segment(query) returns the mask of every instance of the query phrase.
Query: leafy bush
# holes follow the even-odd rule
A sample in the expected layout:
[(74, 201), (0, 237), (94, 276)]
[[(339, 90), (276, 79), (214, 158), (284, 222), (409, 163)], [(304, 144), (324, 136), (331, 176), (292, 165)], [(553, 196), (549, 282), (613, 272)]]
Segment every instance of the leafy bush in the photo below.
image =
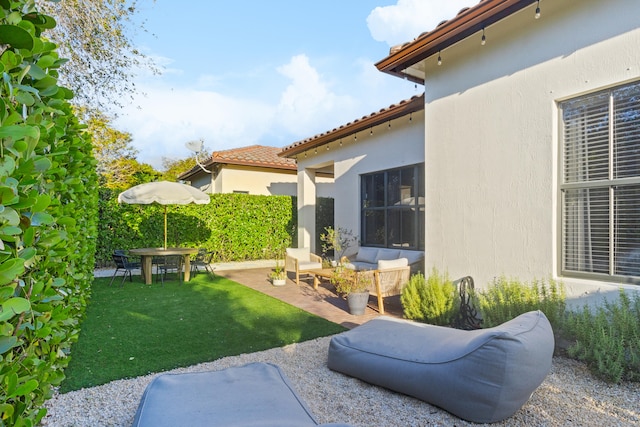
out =
[(436, 325), (447, 326), (451, 325), (457, 311), (459, 303), (455, 285), (449, 279), (447, 274), (440, 275), (437, 269), (433, 268), (431, 273), (427, 280), (421, 273), (413, 275), (403, 289), (401, 296), (401, 301), (405, 318)]
[(0, 91), (0, 268), (0, 425), (29, 426), (37, 424), (46, 413), (42, 403), (51, 395), (51, 387), (61, 383), (71, 342), (77, 339), (79, 321), (84, 312), (93, 275), (97, 212), (97, 179), (90, 141), (74, 114), (68, 101), (73, 95), (69, 90), (57, 85), (58, 68), (65, 62), (59, 58), (54, 44), (40, 37), (41, 33), (55, 24), (52, 18), (39, 14), (32, 1), (0, 2), (0, 22), (3, 46), (0, 55), (0, 69), (3, 74)]
[(556, 332), (560, 330), (565, 310), (565, 293), (563, 285), (551, 279), (547, 285), (544, 281), (535, 280), (530, 284), (521, 282), (517, 280), (501, 277), (495, 280), (486, 290), (476, 291), (476, 295), (483, 322), (483, 327), (492, 327), (501, 324), (529, 311), (540, 310), (545, 314)]
[[(296, 241), (297, 217), (295, 198), (288, 196), (265, 196), (234, 193), (236, 194), (211, 194), (211, 203), (204, 205), (182, 205), (168, 206), (168, 246), (201, 247), (215, 252), (213, 262), (277, 258), (284, 252), (284, 248), (294, 245)], [(134, 205), (118, 204), (117, 199), (118, 192), (107, 189), (100, 189), (100, 203), (98, 245), (96, 259), (99, 266), (111, 266), (111, 255), (114, 249), (123, 249), (141, 247), (159, 247), (163, 245), (164, 207), (157, 205)], [(320, 198), (317, 205), (323, 205), (332, 200)]]
[(580, 312), (568, 312), (565, 324), (565, 333), (576, 342), (567, 349), (570, 356), (586, 362), (594, 373), (606, 380), (617, 383), (623, 380), (640, 381), (640, 296), (636, 293), (633, 300), (621, 289), (617, 303), (605, 301), (603, 305), (591, 310), (587, 305)]

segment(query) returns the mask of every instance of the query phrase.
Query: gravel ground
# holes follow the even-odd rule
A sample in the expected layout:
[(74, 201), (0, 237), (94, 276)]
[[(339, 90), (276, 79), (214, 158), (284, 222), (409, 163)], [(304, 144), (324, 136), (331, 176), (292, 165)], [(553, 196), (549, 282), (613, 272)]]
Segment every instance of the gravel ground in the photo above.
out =
[[(220, 359), (216, 361), (174, 370), (170, 372), (190, 372), (222, 369), (252, 362), (270, 362), (280, 366), (320, 423), (342, 422), (357, 426), (422, 426), (477, 426), (477, 424), (466, 422), (424, 402), (371, 385), (328, 369), (326, 363), (330, 336), (275, 349)], [(582, 363), (561, 357), (554, 357), (551, 372), (525, 405), (512, 417), (493, 426), (640, 426), (640, 383), (628, 383), (611, 385), (594, 378)], [(63, 394), (57, 394), (46, 403), (48, 414), (41, 425), (52, 427), (67, 427), (130, 426), (143, 391), (156, 374), (131, 379), (119, 380), (100, 386)]]

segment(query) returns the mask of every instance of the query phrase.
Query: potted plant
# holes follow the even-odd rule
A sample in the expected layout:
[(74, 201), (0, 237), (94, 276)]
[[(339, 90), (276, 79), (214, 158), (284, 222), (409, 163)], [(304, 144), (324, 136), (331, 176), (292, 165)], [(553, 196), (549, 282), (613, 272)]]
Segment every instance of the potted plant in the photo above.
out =
[(330, 280), (335, 287), (337, 293), (345, 295), (348, 303), (350, 314), (355, 315), (364, 315), (369, 297), (369, 288), (372, 282), (370, 272), (360, 272), (339, 266), (334, 272)]
[(273, 270), (270, 274), (270, 278), (274, 286), (282, 286), (286, 284), (286, 272), (281, 263), (278, 259), (275, 266)]
[(320, 239), (322, 242), (323, 258), (327, 258), (331, 255), (335, 261), (330, 262), (334, 266), (336, 266), (337, 262), (342, 259), (348, 248), (357, 241), (357, 238), (351, 230), (340, 227), (336, 230), (330, 226), (325, 228), (325, 233), (320, 234)]

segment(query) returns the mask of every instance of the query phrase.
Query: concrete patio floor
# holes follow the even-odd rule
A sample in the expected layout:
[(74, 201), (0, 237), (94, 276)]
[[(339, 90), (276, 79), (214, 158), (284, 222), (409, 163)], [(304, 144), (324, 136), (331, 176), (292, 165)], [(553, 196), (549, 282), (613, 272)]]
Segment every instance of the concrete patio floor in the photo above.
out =
[[(381, 315), (377, 306), (377, 297), (370, 296), (369, 303), (364, 315), (356, 316), (350, 314), (346, 300), (340, 297), (332, 290), (333, 286), (324, 280), (316, 291), (313, 287), (313, 280), (311, 276), (301, 275), (300, 285), (296, 285), (295, 281), (291, 279), (290, 273), (285, 286), (273, 286), (269, 280), (269, 273), (273, 271), (271, 267), (257, 266), (245, 266), (233, 269), (216, 268), (215, 271), (217, 275), (227, 278), (285, 302), (348, 328), (352, 328)], [(399, 296), (385, 297), (385, 315), (397, 317), (402, 317), (402, 309)]]

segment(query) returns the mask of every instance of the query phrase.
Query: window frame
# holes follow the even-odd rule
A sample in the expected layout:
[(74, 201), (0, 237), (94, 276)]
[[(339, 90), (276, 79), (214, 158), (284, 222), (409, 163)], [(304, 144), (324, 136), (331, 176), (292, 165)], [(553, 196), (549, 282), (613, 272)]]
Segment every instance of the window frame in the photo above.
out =
[[(424, 180), (425, 172), (425, 163), (417, 163), (361, 174), (360, 178), (360, 232), (361, 246), (408, 250), (425, 250), (425, 223), (424, 219), (425, 211), (425, 184)], [(412, 187), (410, 192), (414, 201), (410, 204), (403, 203), (397, 206), (389, 201), (391, 190), (389, 184), (389, 178), (391, 174), (400, 173), (413, 167)], [(401, 218), (403, 213), (412, 212), (412, 226), (411, 234), (415, 244), (411, 246), (400, 246), (389, 240), (390, 222), (394, 213), (400, 213)], [(372, 200), (365, 198), (366, 188), (366, 181), (368, 177), (374, 177), (382, 174), (384, 192), (382, 205), (376, 206), (366, 206), (366, 200)], [(384, 244), (368, 240), (366, 215), (370, 212), (381, 212), (384, 224)], [(399, 231), (403, 234), (404, 230), (401, 226)]]
[[(618, 124), (616, 114), (624, 111), (614, 99), (616, 93), (627, 89), (640, 90), (640, 80), (617, 85), (600, 91), (578, 96), (558, 102), (559, 126), (559, 152), (558, 237), (558, 268), (561, 276), (588, 279), (593, 279), (610, 282), (640, 284), (640, 275), (620, 274), (625, 269), (620, 266), (618, 256), (621, 252), (619, 246), (629, 243), (620, 237), (624, 232), (634, 228), (629, 226), (623, 228), (620, 224), (623, 219), (618, 212), (624, 208), (623, 202), (628, 202), (623, 196), (627, 190), (640, 191), (640, 167), (634, 176), (616, 177), (616, 174), (629, 173), (622, 163), (628, 158), (620, 156), (626, 142), (623, 136), (617, 137), (616, 133)], [(608, 100), (606, 115), (606, 153), (607, 163), (606, 178), (590, 179), (591, 168), (602, 173), (592, 159), (598, 154), (590, 154), (570, 165), (567, 157), (568, 147), (566, 111), (568, 105), (606, 95)], [(586, 252), (588, 257), (596, 258), (594, 247), (583, 249), (574, 243), (571, 253), (567, 239), (579, 239), (585, 236), (590, 240), (595, 232), (585, 230), (585, 227), (594, 227), (591, 223), (591, 217), (597, 215), (599, 207), (590, 200), (591, 190), (607, 190), (607, 197), (603, 197), (598, 201), (606, 201), (607, 228), (607, 236), (601, 241), (607, 240), (607, 272), (589, 271), (589, 268), (573, 269), (567, 266), (569, 256), (577, 264), (584, 262), (582, 258)], [(582, 203), (583, 207), (571, 211), (566, 205), (570, 192), (578, 193), (583, 191), (589, 196), (585, 198), (576, 197), (573, 203)], [(574, 213), (577, 223), (585, 220), (574, 212), (586, 209), (589, 225), (571, 224), (567, 221), (567, 213)], [(600, 140), (593, 138), (595, 142), (587, 141), (592, 135), (587, 132), (578, 143), (583, 143), (583, 149), (597, 151)], [(582, 114), (577, 119), (590, 123), (598, 115)], [(633, 117), (630, 127), (640, 127), (640, 115)], [(575, 170), (573, 181), (568, 181), (566, 177), (572, 173), (568, 168)], [(566, 230), (571, 227), (580, 231), (573, 235)], [(585, 109), (598, 108), (595, 104), (585, 104)], [(580, 174), (587, 175), (586, 179), (578, 180), (575, 176)], [(633, 98), (632, 96), (619, 103), (623, 106)], [(631, 161), (640, 161), (640, 158), (631, 158)], [(633, 132), (633, 136), (639, 136), (640, 132)], [(633, 219), (640, 220), (640, 214)], [(595, 267), (590, 265), (591, 271)], [(640, 139), (638, 145), (640, 151)]]

